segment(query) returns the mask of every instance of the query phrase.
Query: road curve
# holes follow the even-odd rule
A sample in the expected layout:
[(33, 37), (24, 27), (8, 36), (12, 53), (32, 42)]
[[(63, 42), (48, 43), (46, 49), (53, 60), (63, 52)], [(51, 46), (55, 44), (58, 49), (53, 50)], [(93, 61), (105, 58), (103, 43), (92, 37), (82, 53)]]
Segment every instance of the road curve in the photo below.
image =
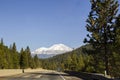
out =
[(13, 76), (5, 77), (1, 77), (0, 80), (82, 80), (82, 79), (71, 76), (70, 76), (67, 74), (53, 71), (39, 71), (39, 72), (25, 73)]

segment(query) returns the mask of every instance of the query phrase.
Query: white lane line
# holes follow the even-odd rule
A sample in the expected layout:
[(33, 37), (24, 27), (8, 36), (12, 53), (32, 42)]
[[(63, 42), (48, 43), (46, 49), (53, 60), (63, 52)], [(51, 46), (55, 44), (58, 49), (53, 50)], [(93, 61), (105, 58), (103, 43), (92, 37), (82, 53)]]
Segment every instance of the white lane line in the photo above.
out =
[(21, 76), (24, 78), (30, 77), (32, 75), (23, 75), (25, 76)]
[(62, 79), (65, 80), (65, 78), (61, 75), (59, 74)]
[(58, 72), (57, 72), (63, 80), (67, 80)]
[(39, 78), (43, 75), (36, 75), (35, 78)]

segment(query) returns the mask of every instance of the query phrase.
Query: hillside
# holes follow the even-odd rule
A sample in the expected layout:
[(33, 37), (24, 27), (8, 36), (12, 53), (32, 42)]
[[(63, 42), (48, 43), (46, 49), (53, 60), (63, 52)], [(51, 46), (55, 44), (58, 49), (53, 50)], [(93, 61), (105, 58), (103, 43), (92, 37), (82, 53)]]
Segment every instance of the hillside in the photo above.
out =
[(55, 69), (60, 70), (77, 70), (75, 71), (84, 70), (85, 72), (86, 63), (89, 63), (85, 61), (89, 59), (88, 50), (92, 50), (91, 46), (89, 45), (85, 45), (83, 46), (82, 46), (74, 50), (73, 51), (58, 55), (51, 57), (52, 58), (43, 59), (42, 67), (46, 69), (53, 69), (57, 70)]
[[(100, 50), (94, 50), (91, 45), (87, 44), (87, 45), (82, 46), (74, 50), (73, 51), (58, 55), (55, 56), (50, 58), (40, 60), (42, 61), (42, 67), (45, 69), (49, 69), (61, 71), (72, 71), (85, 72), (96, 73), (100, 73), (104, 74), (105, 65), (104, 64), (104, 52)], [(113, 66), (109, 67), (112, 69), (115, 69), (110, 71), (111, 75), (115, 76), (119, 76), (119, 67), (116, 67), (119, 65), (112, 65), (115, 64), (112, 60), (113, 59), (118, 63), (116, 64), (120, 64), (119, 59), (120, 61), (120, 59), (118, 55), (120, 54), (115, 53), (111, 55), (113, 55), (114, 56), (110, 56), (111, 61), (110, 62), (109, 64)]]

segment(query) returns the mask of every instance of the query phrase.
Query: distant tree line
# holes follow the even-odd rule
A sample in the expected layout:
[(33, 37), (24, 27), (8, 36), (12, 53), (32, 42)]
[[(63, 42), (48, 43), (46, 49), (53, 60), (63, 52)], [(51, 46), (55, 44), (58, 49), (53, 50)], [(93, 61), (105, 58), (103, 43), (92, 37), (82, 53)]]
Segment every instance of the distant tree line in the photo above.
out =
[[(42, 68), (46, 69), (50, 69), (54, 70), (63, 71), (67, 70), (71, 71), (75, 71), (88, 72), (95, 72), (104, 73), (104, 64), (102, 60), (98, 58), (101, 57), (103, 56), (101, 56), (95, 52), (92, 50), (94, 50), (92, 46), (93, 45), (88, 45), (90, 44), (86, 45), (85, 45), (77, 49), (73, 50), (73, 51), (58, 55), (54, 56), (50, 58), (44, 59), (42, 61)], [(98, 57), (97, 59), (95, 58)], [(97, 54), (94, 54), (95, 53)]]
[(28, 45), (24, 51), (23, 47), (19, 53), (16, 48), (16, 44), (14, 43), (9, 47), (4, 44), (3, 39), (1, 39), (0, 44), (0, 69), (20, 69), (33, 68), (31, 69), (40, 67), (41, 63), (40, 64), (40, 60), (37, 55), (33, 56), (32, 58), (31, 53), (29, 46)]

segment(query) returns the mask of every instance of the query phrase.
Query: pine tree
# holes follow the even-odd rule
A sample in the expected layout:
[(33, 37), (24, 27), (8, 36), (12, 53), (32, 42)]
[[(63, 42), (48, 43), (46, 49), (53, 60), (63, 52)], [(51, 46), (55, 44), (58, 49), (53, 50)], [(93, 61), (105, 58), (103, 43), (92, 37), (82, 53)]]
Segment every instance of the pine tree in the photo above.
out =
[(16, 44), (14, 42), (13, 44), (12, 48), (11, 52), (12, 50), (12, 54), (13, 58), (12, 56), (13, 62), (13, 67), (14, 69), (19, 68), (19, 58), (18, 53), (16, 48)]
[(112, 48), (113, 52), (111, 56), (110, 62), (111, 68), (110, 66), (111, 70), (112, 71), (110, 71), (112, 76), (116, 77), (120, 77), (120, 66), (119, 68), (120, 64), (120, 52), (119, 54), (120, 50), (120, 13), (116, 19), (116, 24), (115, 22), (116, 30), (116, 36), (115, 43), (112, 47), (111, 50)]
[(82, 70), (85, 66), (84, 59), (82, 54), (80, 54), (78, 60), (77, 64), (78, 62), (78, 70)]
[[(111, 44), (115, 42), (115, 29), (114, 22), (115, 24), (115, 19), (114, 19), (117, 13), (118, 9), (118, 1), (112, 0), (91, 0), (91, 10), (89, 14), (89, 18), (87, 19), (87, 23), (86, 27), (88, 32), (89, 32), (91, 33), (87, 35), (88, 38), (85, 38), (84, 42), (87, 42), (93, 45), (95, 49), (104, 50), (105, 62), (105, 69), (107, 73), (108, 75), (109, 73), (109, 68), (108, 70), (109, 64), (108, 66), (109, 60), (108, 61), (109, 56), (109, 52), (108, 54), (109, 47)], [(89, 38), (89, 40), (87, 39)]]
[[(116, 19), (116, 24), (115, 22), (116, 30), (116, 42), (115, 46), (117, 47), (114, 48), (120, 48), (119, 45), (120, 47), (120, 13)], [(118, 53), (120, 50), (120, 49), (117, 49)]]
[(27, 57), (26, 55), (27, 59), (27, 64), (29, 65), (27, 65), (30, 69), (32, 66), (32, 61), (31, 52), (29, 46), (27, 46), (27, 48), (25, 50)]
[(78, 66), (77, 59), (77, 55), (74, 50), (73, 53), (71, 56), (72, 61), (71, 62), (71, 66), (72, 70), (75, 70), (76, 72), (77, 68), (77, 64)]
[(23, 47), (20, 52), (20, 67), (21, 69), (25, 69), (26, 67), (26, 60), (27, 62), (25, 52), (23, 49)]
[(65, 67), (67, 70), (71, 70), (71, 64), (72, 60), (70, 55), (69, 54), (66, 58), (65, 65)]
[(37, 53), (34, 57), (35, 67), (36, 68), (40, 67), (40, 64), (39, 59), (37, 55)]
[(32, 69), (36, 68), (34, 58), (31, 58), (31, 66), (30, 64), (31, 69)]
[(3, 38), (1, 38), (1, 40), (0, 44), (3, 45), (4, 45)]
[(8, 60), (11, 59), (7, 56), (9, 56), (8, 51), (8, 47), (4, 45), (3, 40), (4, 39), (1, 39), (0, 48), (0, 68), (2, 69), (9, 68), (9, 64)]

